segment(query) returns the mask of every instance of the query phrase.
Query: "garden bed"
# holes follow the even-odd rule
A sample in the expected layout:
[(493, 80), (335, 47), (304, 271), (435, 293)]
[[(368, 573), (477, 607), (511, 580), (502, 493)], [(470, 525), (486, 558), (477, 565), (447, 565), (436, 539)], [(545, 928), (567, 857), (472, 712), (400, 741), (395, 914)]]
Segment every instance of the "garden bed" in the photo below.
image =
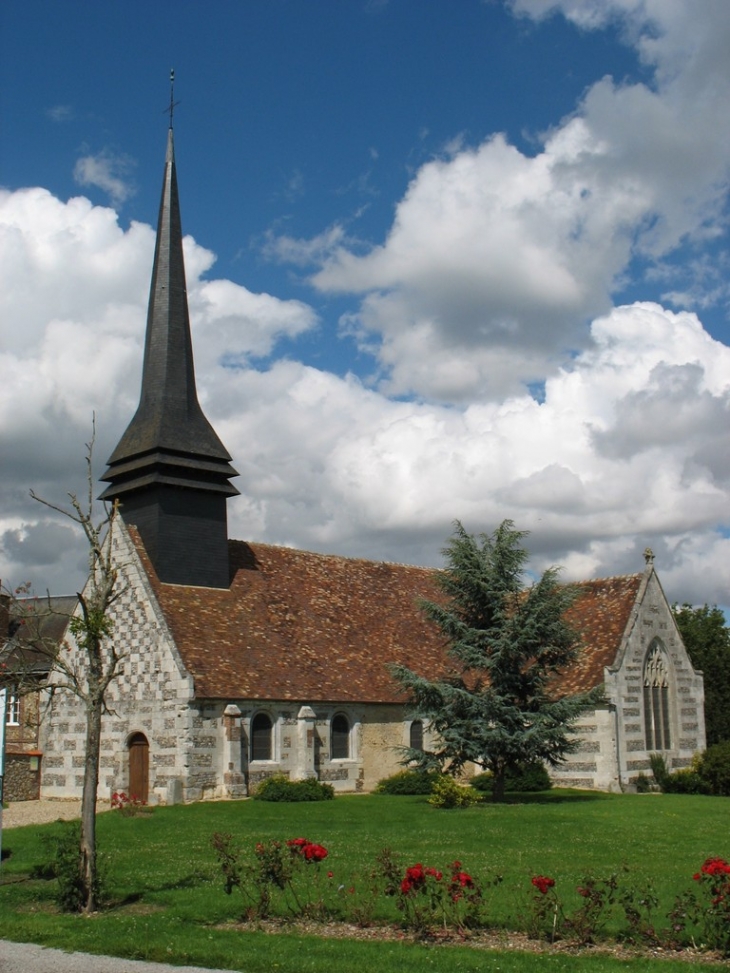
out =
[(459, 946), (488, 951), (516, 951), (535, 954), (561, 954), (573, 956), (608, 956), (623, 961), (644, 958), (659, 960), (675, 960), (727, 967), (727, 961), (719, 952), (692, 948), (673, 949), (609, 942), (587, 945), (577, 945), (567, 941), (549, 942), (530, 938), (526, 934), (504, 930), (493, 931), (481, 930), (460, 934), (448, 931), (437, 933), (419, 934), (390, 925), (374, 925), (362, 927), (350, 923), (271, 919), (222, 924), (218, 928), (225, 930), (236, 930), (242, 933), (261, 932), (271, 935), (292, 934), (314, 936), (326, 939), (429, 944), (438, 947)]

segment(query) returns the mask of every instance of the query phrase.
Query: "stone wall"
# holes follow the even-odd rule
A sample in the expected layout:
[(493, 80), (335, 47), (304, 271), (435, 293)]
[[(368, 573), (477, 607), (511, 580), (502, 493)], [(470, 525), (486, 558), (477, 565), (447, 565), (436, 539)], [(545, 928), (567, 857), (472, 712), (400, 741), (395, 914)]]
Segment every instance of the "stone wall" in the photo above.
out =
[(655, 572), (649, 571), (644, 580), (615, 664), (606, 670), (605, 689), (609, 704), (585, 715), (578, 725), (583, 742), (578, 752), (570, 756), (552, 776), (558, 785), (621, 791), (634, 790), (639, 773), (650, 774), (650, 751), (647, 747), (643, 690), (644, 670), (647, 654), (653, 645), (659, 644), (666, 659), (669, 677), (669, 725), (671, 746), (662, 752), (670, 770), (689, 766), (695, 753), (705, 748), (704, 714), (704, 693), (702, 676), (694, 671), (676, 626), (671, 610)]
[(5, 772), (3, 782), (3, 796), (5, 801), (10, 802), (37, 800), (40, 795), (40, 753), (21, 753), (5, 752)]
[(567, 757), (560, 767), (549, 771), (554, 784), (560, 787), (588, 788), (609, 791), (620, 791), (620, 786), (617, 769), (616, 728), (613, 706), (602, 706), (588, 712), (577, 722), (576, 729), (580, 742), (578, 749)]
[[(337, 792), (356, 792), (364, 789), (362, 728), (367, 707), (347, 705), (334, 707), (330, 705), (282, 702), (269, 702), (259, 705), (239, 700), (234, 703), (241, 713), (240, 754), (240, 765), (248, 793), (252, 793), (263, 780), (275, 774), (282, 774), (292, 779), (301, 779), (307, 776), (315, 776), (320, 780), (331, 784)], [(273, 722), (273, 759), (269, 761), (251, 761), (250, 756), (250, 728), (254, 715), (265, 712)], [(338, 713), (344, 714), (350, 723), (349, 758), (332, 759), (330, 752), (330, 727), (332, 717)]]
[[(408, 745), (409, 723), (403, 719), (403, 707), (399, 705), (344, 705), (274, 702), (258, 705), (245, 700), (200, 702), (196, 711), (190, 752), (191, 768), (201, 768), (196, 776), (191, 772), (185, 785), (185, 800), (237, 796), (254, 792), (261, 781), (279, 773), (293, 780), (311, 776), (331, 784), (338, 793), (371, 792), (382, 778), (401, 770), (402, 747)], [(272, 720), (272, 760), (250, 760), (250, 729), (253, 718), (263, 711)], [(346, 715), (350, 725), (349, 754), (347, 758), (333, 759), (330, 750), (331, 719), (338, 714)]]
[[(118, 520), (113, 540), (115, 557), (119, 566), (119, 598), (111, 608), (115, 645), (122, 658), (119, 676), (111, 685), (108, 694), (110, 712), (103, 717), (99, 797), (103, 800), (116, 791), (126, 791), (129, 785), (128, 742), (133, 733), (143, 733), (149, 742), (150, 768), (150, 802), (166, 802), (170, 788), (177, 789), (192, 771), (189, 753), (195, 732), (192, 681), (184, 669), (165, 621), (152, 594), (149, 583), (123, 525)], [(83, 783), (85, 724), (83, 710), (77, 698), (66, 691), (56, 692), (41, 731), (41, 747), (44, 753), (41, 793), (43, 797), (79, 797)], [(56, 684), (60, 677), (52, 674), (50, 684)], [(71, 656), (79, 650), (71, 643)]]

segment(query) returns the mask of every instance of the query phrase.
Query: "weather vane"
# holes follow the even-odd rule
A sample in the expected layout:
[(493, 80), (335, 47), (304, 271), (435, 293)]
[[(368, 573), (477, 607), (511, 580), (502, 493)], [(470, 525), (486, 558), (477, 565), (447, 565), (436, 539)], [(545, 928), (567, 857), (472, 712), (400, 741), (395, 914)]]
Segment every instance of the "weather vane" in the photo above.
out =
[(169, 127), (173, 129), (173, 120), (174, 108), (181, 102), (177, 101), (174, 101), (174, 69), (171, 69), (170, 74), (170, 100), (169, 107), (165, 109), (165, 113), (169, 113), (170, 122)]

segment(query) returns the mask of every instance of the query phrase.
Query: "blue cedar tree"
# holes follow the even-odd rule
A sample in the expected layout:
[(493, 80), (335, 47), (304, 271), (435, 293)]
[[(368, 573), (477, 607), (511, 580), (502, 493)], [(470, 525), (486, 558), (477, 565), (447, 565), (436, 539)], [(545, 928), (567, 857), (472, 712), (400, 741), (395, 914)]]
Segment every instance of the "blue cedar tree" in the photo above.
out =
[(436, 766), (456, 775), (469, 761), (491, 771), (494, 776), (493, 797), (503, 797), (506, 771), (523, 762), (540, 760), (554, 766), (580, 745), (573, 726), (581, 715), (602, 700), (602, 689), (570, 697), (556, 698), (550, 693), (553, 678), (576, 659), (581, 644), (578, 634), (565, 622), (565, 613), (575, 596), (571, 587), (559, 584), (557, 568), (548, 569), (532, 586), (524, 588), (523, 577), (529, 555), (521, 543), (527, 534), (507, 519), (491, 534), (469, 535), (458, 521), (444, 552), (447, 564), (438, 581), (445, 596), (444, 603), (422, 601), (422, 611), (442, 630), (454, 667), (453, 678), (431, 681), (401, 665), (390, 669), (409, 698), (414, 717), (429, 721), (438, 741), (434, 750), (423, 752), (407, 750), (405, 759), (425, 768)]

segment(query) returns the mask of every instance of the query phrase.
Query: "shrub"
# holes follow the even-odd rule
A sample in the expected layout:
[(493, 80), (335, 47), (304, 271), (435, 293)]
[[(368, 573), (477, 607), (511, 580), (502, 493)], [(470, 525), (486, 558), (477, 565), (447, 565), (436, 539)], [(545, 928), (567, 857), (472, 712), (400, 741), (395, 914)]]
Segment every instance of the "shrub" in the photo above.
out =
[(431, 797), (427, 800), (429, 804), (438, 808), (445, 808), (468, 807), (480, 802), (482, 798), (480, 794), (471, 787), (458, 784), (452, 777), (444, 776), (439, 776), (433, 785)]
[(292, 781), (283, 775), (273, 775), (262, 782), (258, 787), (254, 795), (254, 799), (272, 802), (288, 802), (321, 801), (334, 799), (334, 788), (330, 784), (322, 782), (312, 777), (297, 781)]
[(655, 781), (663, 791), (664, 789), (664, 784), (669, 774), (664, 757), (658, 753), (651, 753), (649, 756), (652, 773)]
[(708, 794), (712, 792), (709, 785), (702, 777), (699, 771), (699, 763), (694, 760), (692, 768), (678, 770), (670, 773), (667, 768), (664, 757), (660, 754), (651, 753), (650, 760), (653, 776), (663, 793), (696, 794)]
[(730, 741), (725, 741), (709, 747), (701, 757), (698, 763), (698, 770), (699, 774), (709, 787), (712, 794), (720, 796), (730, 796)]
[[(44, 879), (57, 879), (57, 888), (55, 898), (58, 906), (64, 912), (80, 912), (86, 902), (85, 885), (79, 866), (79, 854), (81, 831), (80, 821), (62, 822), (60, 831), (42, 835), (41, 840), (44, 846), (46, 857), (43, 863), (34, 867), (31, 872), (32, 877)], [(94, 896), (97, 902), (103, 898), (102, 887), (103, 876), (100, 869), (97, 869)]]
[(723, 956), (730, 956), (730, 864), (722, 858), (713, 857), (706, 859), (699, 872), (692, 877), (699, 883), (700, 891), (697, 903), (695, 917), (702, 927), (705, 944), (711, 948), (719, 950)]
[(697, 771), (690, 769), (682, 769), (668, 774), (662, 785), (662, 790), (664, 793), (687, 794), (711, 794), (711, 787), (700, 775)]
[(404, 770), (378, 782), (376, 793), (396, 795), (422, 795), (431, 794), (434, 784), (440, 775), (436, 771)]
[(230, 895), (235, 887), (242, 893), (245, 905), (244, 917), (268, 918), (276, 904), (292, 914), (322, 919), (328, 917), (328, 908), (323, 900), (321, 887), (314, 890), (304, 878), (303, 873), (318, 872), (317, 866), (329, 855), (326, 847), (302, 837), (281, 841), (258, 842), (255, 846), (253, 861), (245, 861), (239, 844), (227, 833), (216, 832), (212, 837), (211, 844), (221, 867), (224, 879), (224, 891)]
[[(505, 789), (509, 792), (538, 792), (550, 789), (552, 785), (548, 772), (544, 765), (539, 762), (524, 762), (506, 772)], [(481, 792), (492, 792), (493, 775), (488, 772), (476, 776), (471, 779), (471, 785)]]

